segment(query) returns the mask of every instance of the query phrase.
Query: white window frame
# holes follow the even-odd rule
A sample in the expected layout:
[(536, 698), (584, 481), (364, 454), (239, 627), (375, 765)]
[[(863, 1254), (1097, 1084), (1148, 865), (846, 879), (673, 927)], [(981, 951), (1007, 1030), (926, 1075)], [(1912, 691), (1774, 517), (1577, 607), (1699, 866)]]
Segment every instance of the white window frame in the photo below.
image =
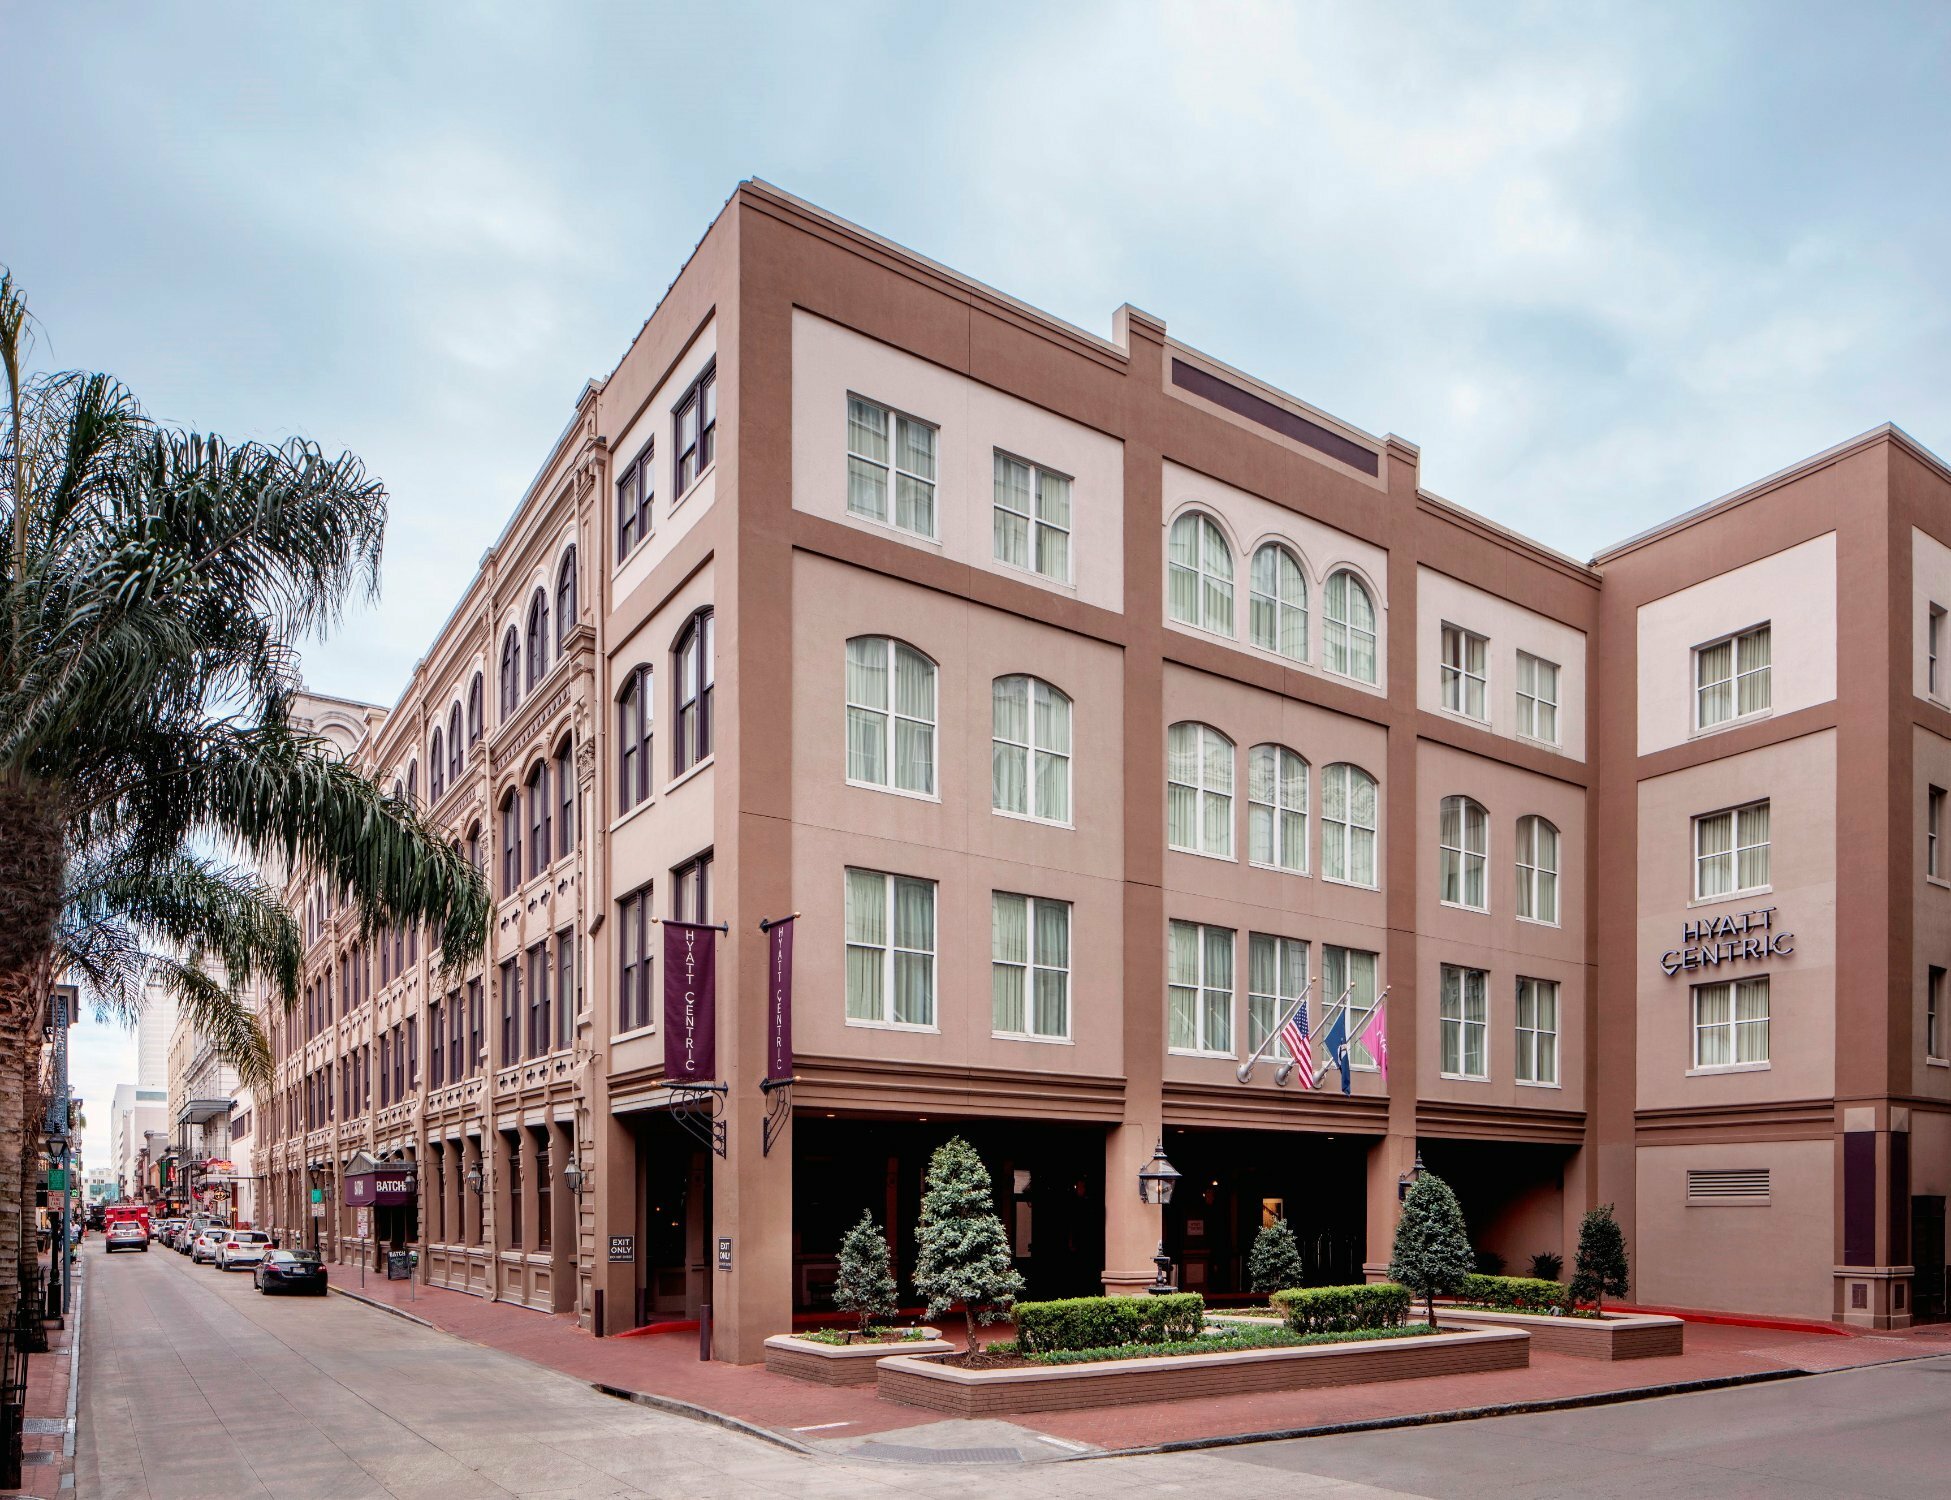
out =
[[(1048, 1042), (1068, 1042), (1072, 1040), (1072, 903), (1013, 892), (992, 891), (992, 1035), (1002, 1039)], [(996, 956), (994, 912), (1004, 902), (1022, 902), (1027, 945), (1021, 961)], [(1039, 963), (1037, 948), (1038, 917), (1048, 908), (1062, 911), (1065, 950), (1062, 965)], [(1042, 1030), (1038, 1025), (1038, 978), (1045, 976), (1060, 976), (1062, 989), (1063, 1027), (1059, 1030)], [(1001, 970), (1015, 974), (1018, 987), (1017, 1002), (1026, 1025), (1021, 1028), (1007, 1028), (997, 1023), (995, 986)]]
[[(1718, 903), (1767, 891), (1772, 888), (1772, 811), (1768, 797), (1693, 817), (1693, 902), (1697, 904)], [(1722, 816), (1731, 819), (1731, 829), (1728, 849), (1707, 854), (1702, 853), (1702, 832), (1705, 825)], [(1767, 850), (1768, 878), (1755, 885), (1740, 884), (1741, 854), (1758, 849)], [(1702, 873), (1708, 861), (1725, 859), (1730, 862), (1731, 878), (1735, 883), (1726, 890), (1711, 894), (1704, 892)], [(1758, 809), (1768, 809), (1769, 833), (1764, 840), (1742, 844), (1741, 839), (1743, 815)]]
[(1941, 839), (1946, 801), (1946, 790), (1941, 787), (1932, 785), (1927, 788), (1926, 842), (1926, 877), (1932, 880), (1942, 880), (1944, 875)]
[[(939, 425), (853, 391), (848, 393), (846, 450), (848, 477), (845, 511), (851, 517), (934, 542), (940, 540), (939, 476), (941, 465)], [(881, 471), (884, 512), (878, 516), (853, 506), (851, 475), (855, 462)], [(855, 403), (880, 416), (886, 456), (879, 458), (857, 451), (852, 441)], [(931, 526), (926, 529), (900, 523), (900, 479), (926, 487)], [(929, 475), (902, 466), (901, 424), (905, 423), (931, 434)]]
[[(1519, 817), (1516, 829), (1517, 916), (1520, 921), (1553, 927), (1560, 926), (1560, 863), (1563, 839), (1561, 830), (1541, 815), (1532, 814)], [(1547, 866), (1540, 854), (1539, 835), (1547, 830), (1549, 834), (1551, 863)], [(1541, 895), (1548, 890), (1554, 915), (1548, 918), (1538, 915)]]
[[(1324, 645), (1322, 663), (1324, 670), (1357, 682), (1378, 686), (1381, 665), (1379, 654), (1379, 630), (1381, 615), (1374, 593), (1363, 579), (1350, 568), (1337, 568), (1327, 576), (1323, 591)], [(1364, 627), (1345, 617), (1338, 618), (1333, 609), (1335, 580), (1342, 577), (1366, 600), (1373, 627)], [(1366, 637), (1374, 673), (1365, 676), (1350, 669), (1357, 658), (1355, 648), (1362, 637)], [(1336, 666), (1337, 651), (1343, 664)], [(1345, 587), (1343, 594), (1345, 603), (1348, 594)]]
[[(930, 801), (940, 801), (940, 668), (933, 658), (904, 641), (885, 635), (850, 637), (843, 648), (843, 772), (847, 785)], [(848, 648), (861, 641), (878, 642), (885, 648), (887, 700), (883, 707), (854, 702), (846, 676)], [(925, 725), (929, 734), (929, 788), (904, 787), (896, 783), (898, 724)], [(898, 666), (901, 652), (907, 652), (928, 666), (931, 689), (931, 717), (925, 720), (898, 710)], [(876, 716), (880, 722), (881, 763), (887, 778), (880, 782), (855, 775), (851, 762), (852, 730), (856, 714)]]
[[(1169, 850), (1217, 859), (1235, 860), (1235, 801), (1238, 777), (1236, 743), (1212, 726), (1199, 721), (1179, 721), (1168, 728), (1167, 767), (1167, 833)], [(1188, 727), (1196, 732), (1195, 781), (1189, 782), (1175, 778), (1171, 742), (1173, 731)], [(1195, 843), (1190, 845), (1172, 843), (1171, 801), (1174, 789), (1190, 792), (1193, 798), (1193, 832)], [(1208, 737), (1225, 747), (1227, 779), (1224, 789), (1207, 786)], [(1205, 847), (1209, 805), (1224, 802), (1225, 844), (1223, 850)]]
[(1521, 650), (1517, 654), (1516, 676), (1517, 732), (1519, 737), (1554, 746), (1559, 745), (1559, 688), (1561, 668), (1558, 664)]
[[(1490, 909), (1490, 821), (1487, 809), (1467, 795), (1453, 794), (1443, 798), (1439, 806), (1439, 898), (1442, 905), (1457, 909), (1487, 913)], [(1458, 837), (1456, 845), (1447, 842), (1443, 827), (1452, 804), (1456, 804)], [(1481, 824), (1482, 849), (1471, 848), (1471, 820), (1473, 811)], [(1483, 900), (1474, 903), (1467, 898), (1469, 877), (1474, 868)], [(1454, 900), (1448, 893), (1453, 882), (1456, 893)]]
[(1442, 706), (1450, 713), (1480, 723), (1490, 723), (1489, 637), (1445, 621), (1441, 627), (1441, 651), (1439, 673)]
[[(1167, 1050), (1180, 1055), (1227, 1057), (1236, 1055), (1233, 1043), (1238, 974), (1237, 929), (1173, 919), (1167, 923)], [(1176, 929), (1191, 928), (1195, 935), (1198, 964), (1196, 982), (1188, 985), (1174, 978), (1172, 970), (1172, 936)], [(1176, 990), (1191, 992), (1193, 1046), (1173, 1045), (1172, 1022)], [(1215, 975), (1209, 972), (1208, 934), (1224, 935), (1228, 959), (1224, 985), (1214, 984)], [(1208, 999), (1225, 996), (1226, 1032), (1224, 1046), (1216, 1045), (1207, 1032)]]
[[(1299, 1000), (1307, 985), (1311, 955), (1308, 941), (1274, 934), (1250, 931), (1247, 958), (1247, 1046), (1249, 1053), (1259, 1047), (1282, 1017)], [(1255, 950), (1273, 944), (1274, 990), (1267, 991), (1254, 988)], [(1275, 1031), (1264, 1056), (1283, 1062), (1292, 1060), (1284, 1040)]]
[(1941, 668), (1944, 623), (1946, 616), (1946, 608), (1933, 601), (1928, 605), (1927, 628), (1927, 695), (1932, 699), (1942, 701)]
[[(1068, 828), (1074, 826), (1074, 786), (1072, 777), (1075, 740), (1075, 701), (1053, 685), (1032, 674), (1014, 673), (1001, 676), (992, 682), (992, 811), (1001, 816)], [(1026, 740), (1020, 741), (1007, 738), (996, 729), (995, 687), (1018, 680), (1026, 685)], [(998, 751), (1022, 754), (1027, 809), (1020, 811), (999, 805), (994, 763)], [(1039, 695), (1047, 695), (1061, 704), (1065, 722), (1067, 748), (1059, 750), (1041, 744), (1037, 737), (1037, 708)], [(1063, 811), (1061, 817), (1040, 807), (1041, 778), (1037, 774), (1040, 763), (1061, 760), (1063, 768)]]
[[(1347, 1035), (1366, 1035), (1363, 1029), (1381, 1002), (1381, 953), (1371, 950), (1357, 950), (1340, 945), (1324, 944), (1321, 951), (1322, 974), (1321, 1013), (1316, 1027), (1324, 1036), (1338, 1014), (1346, 1014)], [(1348, 972), (1357, 956), (1370, 959), (1371, 987), (1364, 1003), (1357, 1005), (1360, 994), (1351, 994), (1345, 1007), (1341, 1002), (1342, 991), (1348, 987)], [(1356, 1071), (1376, 1072), (1380, 1069), (1365, 1041), (1357, 1040), (1350, 1048), (1351, 1068)], [(1316, 1060), (1334, 1064), (1324, 1053)]]
[[(1521, 1085), (1531, 1087), (1561, 1087), (1560, 1069), (1561, 1045), (1561, 988), (1559, 982), (1521, 976), (1517, 979), (1514, 1015), (1516, 1039), (1514, 1081)], [(1548, 1072), (1539, 1066), (1540, 1038), (1550, 1037)], [(1544, 1024), (1546, 1001), (1550, 1011), (1550, 1025)], [(1527, 1003), (1529, 1007), (1530, 1025), (1526, 1025)]]
[[(1236, 638), (1235, 562), (1226, 533), (1215, 517), (1203, 510), (1193, 509), (1175, 518), (1168, 529), (1166, 554), (1168, 566), (1166, 601), (1168, 616), (1175, 623), (1230, 639)], [(1196, 602), (1194, 619), (1175, 611), (1172, 580), (1182, 575), (1191, 580)], [(1173, 533), (1189, 524), (1194, 538), (1194, 556), (1191, 563), (1183, 563), (1173, 556)], [(1223, 619), (1214, 605), (1214, 595), (1223, 589), (1225, 602)], [(1215, 567), (1218, 559), (1224, 559), (1223, 577)]]
[[(1765, 621), (1742, 630), (1718, 637), (1695, 647), (1693, 653), (1693, 720), (1695, 732), (1706, 732), (1759, 718), (1772, 712), (1772, 621)], [(1725, 645), (1730, 647), (1729, 676), (1703, 680), (1707, 653)], [(1760, 666), (1741, 667), (1743, 645), (1766, 635), (1770, 640), (1769, 662)], [(1764, 678), (1767, 702), (1745, 712), (1739, 708), (1745, 680)], [(1727, 691), (1728, 713), (1710, 720), (1706, 715), (1709, 694), (1717, 694), (1722, 687)]]
[[(1248, 862), (1254, 867), (1300, 875), (1308, 874), (1308, 761), (1285, 745), (1270, 742), (1252, 746), (1248, 756)], [(1298, 806), (1283, 801), (1286, 764), (1290, 759), (1299, 770)], [(1265, 799), (1256, 795), (1260, 790), (1259, 765), (1263, 758), (1273, 761)], [(1256, 830), (1264, 826), (1267, 858), (1256, 857)], [(1291, 819), (1298, 819), (1298, 830), (1291, 839), (1285, 831)]]
[[(1073, 477), (999, 448), (994, 450), (992, 497), (992, 549), (995, 560), (1010, 568), (1068, 586), (1072, 579)], [(1026, 512), (1005, 504), (1004, 472), (1009, 466), (1027, 471)], [(1028, 561), (1020, 564), (1004, 556), (1002, 540), (1007, 518), (1023, 524)], [(1042, 566), (1044, 533), (1062, 536), (1063, 564), (1061, 571), (1048, 571)], [(1045, 484), (1062, 485), (1064, 522), (1060, 524), (1046, 516)]]
[[(1379, 839), (1380, 785), (1377, 779), (1352, 762), (1336, 762), (1325, 767), (1323, 773), (1321, 826), (1321, 878), (1325, 881), (1361, 889), (1379, 889), (1381, 854)], [(1345, 872), (1353, 868), (1357, 833), (1366, 833), (1374, 879), (1367, 882), (1332, 873), (1336, 862), (1330, 858), (1331, 846), (1339, 855), (1340, 868)], [(1367, 825), (1356, 823), (1352, 795), (1352, 780), (1356, 775), (1366, 779), (1374, 795), (1375, 821)], [(1338, 772), (1342, 772), (1342, 818), (1331, 816), (1330, 793)]]
[[(1772, 999), (1769, 976), (1761, 975), (1735, 980), (1717, 980), (1693, 986), (1690, 995), (1691, 1047), (1691, 1074), (1762, 1070), (1771, 1067), (1772, 1043)], [(1702, 999), (1711, 991), (1727, 991), (1728, 1020), (1703, 1023), (1701, 1016)], [(1702, 1044), (1704, 1032), (1727, 1032), (1728, 1062), (1704, 1062)], [(1757, 1026), (1762, 1038), (1762, 1052), (1759, 1058), (1741, 1059), (1742, 1027), (1751, 1028), (1746, 1035), (1751, 1039)], [(1740, 1016), (1741, 999), (1757, 994), (1763, 999), (1762, 1015), (1744, 1018)]]
[[(1458, 965), (1440, 965), (1439, 986), (1439, 1073), (1442, 1078), (1455, 1081), (1488, 1082), (1490, 1077), (1489, 1044), (1490, 1012), (1489, 971)], [(1482, 1070), (1468, 1072), (1469, 1042), (1475, 1036)], [(1455, 1068), (1447, 1065), (1450, 1038), (1455, 1037)], [(1471, 1015), (1471, 1000), (1476, 1001), (1480, 1014)], [(1452, 976), (1455, 976), (1455, 1005), (1450, 992)], [(1470, 994), (1472, 979), (1476, 993)]]
[[(1306, 572), (1297, 552), (1283, 541), (1268, 540), (1255, 549), (1249, 564), (1249, 640), (1254, 647), (1287, 660), (1305, 662), (1309, 659), (1308, 638), (1308, 588)], [(1278, 574), (1281, 557), (1294, 566), (1298, 588), (1297, 597), (1289, 598), (1282, 596)], [(1288, 652), (1280, 645), (1288, 636), (1286, 626), (1290, 617), (1298, 617), (1299, 647), (1298, 652)], [(1261, 586), (1261, 558), (1273, 555), (1274, 580), (1271, 592)], [(1262, 630), (1263, 614), (1270, 620), (1270, 630)]]
[(1944, 1004), (1947, 985), (1947, 969), (1942, 966), (1932, 965), (1927, 968), (1926, 1014), (1925, 1035), (1927, 1062), (1943, 1064), (1947, 1062), (1944, 1046)]
[[(845, 1024), (850, 1026), (938, 1033), (940, 1003), (938, 961), (940, 913), (938, 881), (858, 867), (846, 867), (843, 873), (843, 951), (857, 949), (881, 953), (881, 1004), (878, 1016), (852, 1015), (850, 982), (843, 956), (843, 1003)], [(925, 957), (929, 978), (929, 1019), (924, 1022), (896, 1019), (896, 956)], [(882, 882), (882, 917), (885, 942), (878, 944), (855, 941), (846, 914), (853, 900), (854, 875), (873, 876)], [(897, 889), (903, 885), (925, 887), (929, 894), (931, 947), (925, 949), (898, 945), (896, 937), (895, 910)]]

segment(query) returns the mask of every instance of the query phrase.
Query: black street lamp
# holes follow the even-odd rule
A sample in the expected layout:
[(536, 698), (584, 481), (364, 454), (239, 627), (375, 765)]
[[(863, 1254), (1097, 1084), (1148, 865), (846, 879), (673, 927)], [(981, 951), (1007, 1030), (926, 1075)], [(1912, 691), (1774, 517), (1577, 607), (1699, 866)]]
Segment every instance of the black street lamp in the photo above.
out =
[(1405, 1201), (1411, 1184), (1421, 1176), (1426, 1169), (1418, 1147), (1411, 1171), (1399, 1176), (1398, 1185), (1398, 1194), (1399, 1202)]
[[(1162, 1134), (1152, 1159), (1138, 1174), (1141, 1202), (1162, 1208), (1170, 1202), (1181, 1174), (1164, 1155)], [(1161, 1224), (1161, 1236), (1154, 1260), (1156, 1271), (1154, 1283), (1146, 1290), (1152, 1295), (1169, 1295), (1173, 1290), (1170, 1278), (1172, 1261), (1165, 1249)]]

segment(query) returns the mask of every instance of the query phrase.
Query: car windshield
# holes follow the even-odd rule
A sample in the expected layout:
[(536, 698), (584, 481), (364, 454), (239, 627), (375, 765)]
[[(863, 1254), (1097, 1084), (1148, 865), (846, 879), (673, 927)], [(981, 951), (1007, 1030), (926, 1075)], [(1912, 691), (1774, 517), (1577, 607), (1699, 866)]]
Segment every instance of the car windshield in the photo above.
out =
[(269, 1252), (269, 1259), (283, 1263), (297, 1265), (317, 1265), (319, 1258), (315, 1252), (298, 1252), (277, 1250)]

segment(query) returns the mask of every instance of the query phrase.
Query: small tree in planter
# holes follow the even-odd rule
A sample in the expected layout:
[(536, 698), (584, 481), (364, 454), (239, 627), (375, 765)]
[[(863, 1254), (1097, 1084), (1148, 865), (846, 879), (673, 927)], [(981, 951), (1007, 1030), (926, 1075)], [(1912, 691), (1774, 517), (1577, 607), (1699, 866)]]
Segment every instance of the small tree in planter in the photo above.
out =
[(1268, 1293), (1300, 1287), (1304, 1276), (1302, 1263), (1291, 1228), (1284, 1219), (1277, 1219), (1259, 1229), (1250, 1252), (1248, 1269), (1251, 1290)]
[(933, 1153), (927, 1175), (917, 1238), (920, 1247), (913, 1279), (931, 1318), (949, 1311), (959, 1302), (965, 1314), (970, 1356), (977, 1354), (976, 1324), (1000, 1321), (1023, 1291), (1023, 1278), (1013, 1267), (1007, 1235), (993, 1207), (991, 1177), (974, 1149), (960, 1137), (952, 1137)]
[(1389, 1273), (1392, 1280), (1424, 1295), (1428, 1325), (1435, 1327), (1434, 1296), (1455, 1293), (1474, 1270), (1474, 1259), (1461, 1209), (1450, 1187), (1439, 1177), (1424, 1171), (1409, 1188), (1396, 1229)]
[(872, 1324), (887, 1321), (895, 1315), (897, 1283), (892, 1273), (887, 1242), (870, 1211), (864, 1210), (860, 1220), (845, 1235), (840, 1245), (838, 1277), (833, 1295), (836, 1309), (856, 1315), (863, 1338)]
[(1583, 1217), (1569, 1290), (1574, 1303), (1589, 1301), (1602, 1313), (1602, 1295), (1624, 1296), (1629, 1291), (1629, 1262), (1622, 1231), (1614, 1216), (1613, 1204), (1592, 1207)]

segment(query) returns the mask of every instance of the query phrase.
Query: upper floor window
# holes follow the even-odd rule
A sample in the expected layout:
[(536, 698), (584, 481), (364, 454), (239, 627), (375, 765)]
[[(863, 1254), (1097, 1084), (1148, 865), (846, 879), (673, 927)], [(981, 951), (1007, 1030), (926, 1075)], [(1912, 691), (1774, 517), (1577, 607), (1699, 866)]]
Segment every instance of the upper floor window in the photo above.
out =
[(483, 841), (481, 824), (477, 821), (471, 824), (466, 835), (464, 850), (469, 864), (478, 873), (483, 872)]
[(500, 714), (504, 721), (513, 715), (519, 702), (520, 692), (520, 640), (516, 628), (511, 625), (504, 634), (500, 663)]
[(1250, 640), (1254, 646), (1300, 662), (1307, 659), (1307, 593), (1305, 577), (1296, 556), (1285, 546), (1271, 542), (1262, 545), (1253, 556), (1250, 577)]
[(1324, 664), (1327, 670), (1371, 684), (1377, 682), (1377, 652), (1376, 611), (1367, 587), (1351, 572), (1343, 568), (1327, 579), (1324, 636)]
[(577, 838), (576, 800), (576, 782), (573, 766), (573, 746), (570, 738), (566, 735), (558, 746), (554, 757), (558, 804), (557, 815), (558, 837), (558, 857), (567, 856), (575, 849)]
[(845, 871), (846, 1016), (849, 1021), (922, 1028), (935, 1027), (935, 882), (851, 868)]
[(572, 544), (566, 551), (559, 568), (556, 583), (556, 642), (558, 654), (566, 647), (567, 639), (577, 622), (578, 609), (577, 548)]
[(1442, 628), (1440, 677), (1442, 706), (1451, 712), (1487, 722), (1487, 638), (1453, 625), (1444, 624)]
[(1306, 816), (1307, 798), (1307, 763), (1297, 754), (1284, 746), (1264, 744), (1253, 747), (1249, 754), (1249, 860), (1252, 864), (1304, 874), (1307, 867)]
[(1939, 878), (1943, 876), (1943, 864), (1941, 852), (1941, 838), (1946, 800), (1946, 791), (1942, 788), (1932, 785), (1927, 792), (1927, 852), (1926, 871), (1928, 877)]
[(1450, 796), (1441, 801), (1439, 825), (1440, 857), (1440, 893), (1443, 903), (1478, 910), (1487, 910), (1487, 865), (1488, 819), (1485, 808), (1468, 797)]
[(1323, 1005), (1320, 1025), (1331, 1026), (1337, 1013), (1346, 1013), (1347, 1035), (1357, 1039), (1350, 1046), (1350, 1065), (1368, 1070), (1376, 1066), (1375, 1059), (1363, 1038), (1378, 1003), (1378, 956), (1376, 952), (1325, 945), (1322, 954)]
[(710, 918), (711, 875), (713, 853), (706, 851), (672, 870), (673, 916), (679, 922), (708, 923)]
[(1696, 703), (1696, 727), (1702, 729), (1767, 710), (1771, 704), (1771, 629), (1766, 624), (1701, 647), (1695, 650)]
[(1558, 1014), (1559, 986), (1556, 982), (1520, 977), (1517, 982), (1516, 1009), (1516, 1050), (1515, 1077), (1519, 1082), (1544, 1085), (1558, 1085)]
[(482, 738), (484, 730), (484, 697), (483, 674), (477, 670), (471, 679), (467, 697), (467, 744), (470, 748)]
[(1933, 603), (1929, 607), (1927, 626), (1927, 693), (1934, 698), (1943, 698), (1941, 670), (1941, 662), (1946, 611), (1943, 606)]
[(706, 609), (695, 613), (682, 628), (673, 647), (675, 672), (674, 774), (682, 774), (712, 753), (715, 636), (713, 611)]
[(647, 443), (637, 457), (622, 470), (617, 481), (617, 517), (618, 559), (622, 559), (651, 534), (654, 514), (654, 444)]
[(1770, 1058), (1770, 994), (1767, 976), (1738, 981), (1703, 984), (1693, 989), (1693, 1068), (1700, 1069), (1766, 1064)]
[(715, 449), (716, 385), (714, 360), (680, 399), (674, 414), (675, 445), (674, 504), (686, 494), (699, 475), (712, 463)]
[(1072, 700), (1039, 678), (1019, 675), (997, 678), (992, 685), (992, 805), (995, 810), (1066, 825), (1070, 820)]
[(406, 795), (408, 802), (417, 804), (418, 796), (418, 783), (417, 760), (409, 762), (406, 781)]
[(1362, 768), (1340, 762), (1327, 767), (1323, 774), (1322, 843), (1322, 876), (1329, 880), (1374, 888), (1377, 884), (1376, 836), (1377, 826), (1377, 784)]
[(443, 754), (443, 731), (437, 727), (433, 730), (429, 746), (429, 796), (431, 801), (438, 802), (445, 791), (445, 762)]
[(1278, 1061), (1292, 1060), (1286, 1044), (1275, 1034), (1269, 1043), (1270, 1032), (1301, 997), (1307, 981), (1309, 948), (1307, 942), (1254, 932), (1249, 936), (1248, 1031), (1246, 1040), (1249, 1052), (1268, 1044), (1267, 1055)]
[(526, 653), (527, 657), (526, 687), (531, 690), (545, 674), (548, 666), (549, 637), (548, 632), (548, 595), (543, 589), (537, 588), (532, 597), (527, 619)]
[(1925, 1038), (1927, 1059), (1944, 1060), (1944, 1010), (1946, 983), (1946, 969), (1939, 966), (1929, 966), (1927, 980)]
[(1175, 920), (1168, 923), (1168, 1044), (1171, 1050), (1231, 1055), (1233, 1049), (1232, 1020), (1234, 974), (1234, 930)]
[(462, 711), (458, 701), (450, 709), (447, 732), (448, 750), (447, 775), (450, 783), (458, 781), (463, 770)]
[(1521, 651), (1516, 658), (1517, 730), (1519, 735), (1549, 744), (1558, 744), (1559, 666)]
[(651, 757), (653, 716), (651, 690), (652, 676), (649, 666), (638, 666), (628, 674), (618, 698), (618, 811), (626, 811), (649, 798), (651, 786)]
[(1440, 1071), (1445, 1077), (1479, 1080), (1488, 1078), (1487, 1051), (1487, 1003), (1488, 975), (1486, 971), (1443, 964), (1440, 976)]
[(1201, 512), (1188, 512), (1173, 522), (1169, 535), (1169, 611), (1172, 619), (1231, 638), (1234, 633), (1233, 558), (1223, 533), (1215, 521)]
[[(936, 536), (935, 508), (937, 429), (932, 425), (854, 396), (848, 396), (848, 512), (932, 539)], [(893, 490), (892, 513), (889, 502), (890, 486)]]
[(1070, 903), (995, 891), (992, 895), (992, 1027), (996, 1034), (1062, 1040), (1069, 1038)]
[(655, 1004), (652, 985), (651, 886), (646, 886), (618, 901), (619, 983), (618, 1030), (626, 1032), (647, 1028), (654, 1024)]
[(1061, 582), (1070, 581), (1071, 478), (998, 452), (994, 454), (993, 546), (996, 559)]
[(1519, 918), (1557, 925), (1558, 918), (1559, 830), (1541, 816), (1528, 815), (1518, 820), (1516, 831), (1517, 914)]
[(847, 641), (846, 692), (847, 733), (846, 776), (851, 783), (931, 796), (935, 795), (936, 667), (932, 660), (905, 644), (883, 636), (864, 636)]
[(532, 768), (526, 781), (526, 790), (529, 830), (529, 873), (531, 877), (538, 876), (548, 869), (553, 855), (552, 810), (547, 761), (538, 761)]
[(512, 788), (505, 795), (501, 804), (502, 895), (506, 897), (513, 894), (522, 885), (522, 820), (520, 799)]
[(1694, 818), (1695, 899), (1711, 899), (1767, 887), (1770, 882), (1770, 802), (1763, 800), (1741, 807)]
[(1173, 849), (1228, 858), (1233, 858), (1234, 743), (1214, 728), (1192, 721), (1173, 724), (1168, 733), (1168, 846)]

